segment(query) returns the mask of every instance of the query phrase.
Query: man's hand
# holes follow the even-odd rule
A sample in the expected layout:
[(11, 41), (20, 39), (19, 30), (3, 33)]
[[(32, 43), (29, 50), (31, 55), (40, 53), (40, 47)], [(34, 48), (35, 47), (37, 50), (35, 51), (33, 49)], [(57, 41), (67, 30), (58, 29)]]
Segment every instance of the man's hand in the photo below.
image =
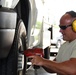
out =
[(43, 61), (44, 63), (44, 58), (40, 56), (36, 55), (32, 56), (27, 57), (30, 58), (33, 66), (34, 65), (42, 66)]

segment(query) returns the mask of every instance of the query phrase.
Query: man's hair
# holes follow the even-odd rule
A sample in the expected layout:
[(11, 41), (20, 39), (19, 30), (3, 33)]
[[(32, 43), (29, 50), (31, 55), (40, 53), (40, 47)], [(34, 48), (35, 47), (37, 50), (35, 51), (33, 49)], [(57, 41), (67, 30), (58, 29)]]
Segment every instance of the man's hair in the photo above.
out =
[(76, 12), (74, 11), (69, 11), (65, 13), (72, 15), (70, 16), (74, 18), (75, 16), (76, 18)]

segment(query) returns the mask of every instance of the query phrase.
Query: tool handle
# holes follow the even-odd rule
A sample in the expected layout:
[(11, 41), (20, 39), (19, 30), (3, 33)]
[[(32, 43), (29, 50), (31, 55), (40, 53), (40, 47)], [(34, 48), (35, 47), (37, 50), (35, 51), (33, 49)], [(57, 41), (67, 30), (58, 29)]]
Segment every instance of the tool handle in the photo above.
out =
[(40, 67), (41, 66), (33, 65), (34, 70), (35, 69), (39, 69)]

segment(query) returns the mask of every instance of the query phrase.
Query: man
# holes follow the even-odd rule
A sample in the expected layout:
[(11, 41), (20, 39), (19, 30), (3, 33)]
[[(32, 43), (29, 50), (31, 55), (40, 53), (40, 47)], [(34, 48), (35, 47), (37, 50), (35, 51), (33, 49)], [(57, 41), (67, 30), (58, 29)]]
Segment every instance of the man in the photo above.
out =
[(60, 22), (60, 26), (59, 24), (60, 29), (60, 33), (61, 32), (63, 36), (63, 40), (67, 41), (61, 46), (57, 55), (55, 59), (54, 60), (54, 61), (49, 60), (41, 57), (39, 56), (32, 56), (28, 57), (33, 59), (31, 61), (33, 65), (38, 65), (43, 67), (47, 72), (52, 73), (57, 73), (59, 75), (76, 75), (76, 12), (72, 11), (68, 11), (70, 12), (67, 12), (61, 17)]

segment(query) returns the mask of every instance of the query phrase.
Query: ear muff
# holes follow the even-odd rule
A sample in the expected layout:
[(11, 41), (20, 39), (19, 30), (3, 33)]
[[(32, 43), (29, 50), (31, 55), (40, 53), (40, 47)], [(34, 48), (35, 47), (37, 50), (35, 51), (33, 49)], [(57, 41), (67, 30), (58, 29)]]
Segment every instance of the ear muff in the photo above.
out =
[(75, 19), (72, 23), (72, 28), (75, 33), (76, 31), (76, 21)]

